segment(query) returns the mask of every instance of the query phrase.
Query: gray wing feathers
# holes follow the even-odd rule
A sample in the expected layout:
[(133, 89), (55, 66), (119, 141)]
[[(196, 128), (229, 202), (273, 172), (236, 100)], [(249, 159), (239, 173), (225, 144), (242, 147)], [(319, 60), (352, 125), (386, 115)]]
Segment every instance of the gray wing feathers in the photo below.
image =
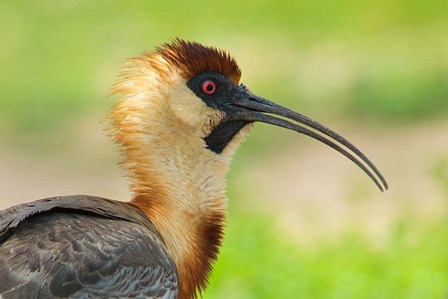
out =
[(157, 234), (155, 227), (153, 225), (139, 209), (128, 204), (103, 198), (81, 195), (65, 196), (48, 198), (39, 200), (32, 202), (14, 206), (0, 212), (0, 242), (9, 236), (25, 219), (41, 213), (62, 209), (89, 212), (105, 217), (118, 218), (126, 220), (149, 227), (153, 232)]
[[(15, 208), (15, 214), (22, 218), (21, 222), (10, 216), (10, 210), (0, 216), (0, 298), (52, 298), (56, 297), (87, 298), (105, 297), (112, 298), (177, 298), (178, 281), (175, 265), (167, 253), (161, 239), (148, 220), (132, 207), (125, 205), (126, 215), (117, 214), (124, 209), (117, 207), (110, 209), (103, 206), (105, 214), (95, 213), (95, 209), (86, 209), (79, 207), (79, 198), (77, 198), (77, 208), (69, 208), (67, 203), (63, 207), (44, 201), (39, 212), (27, 205), (22, 209)], [(93, 198), (82, 197), (84, 207), (90, 198), (90, 208), (103, 204), (96, 201), (104, 201)], [(45, 209), (53, 212), (41, 213)]]

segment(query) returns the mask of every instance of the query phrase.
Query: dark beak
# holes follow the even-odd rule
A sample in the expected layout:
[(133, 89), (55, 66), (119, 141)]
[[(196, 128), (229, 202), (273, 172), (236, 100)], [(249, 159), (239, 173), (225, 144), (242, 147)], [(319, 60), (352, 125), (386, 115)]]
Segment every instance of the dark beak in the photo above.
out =
[[(251, 92), (243, 86), (240, 85), (238, 94), (233, 100), (231, 104), (237, 110), (232, 114), (232, 119), (239, 120), (243, 120), (253, 122), (258, 121), (286, 128), (309, 136), (322, 142), (336, 150), (348, 158), (364, 171), (375, 183), (381, 191), (388, 190), (388, 185), (382, 174), (368, 158), (357, 148), (346, 139), (335, 132), (315, 121), (305, 116), (256, 95)], [(284, 118), (275, 117), (279, 116)]]

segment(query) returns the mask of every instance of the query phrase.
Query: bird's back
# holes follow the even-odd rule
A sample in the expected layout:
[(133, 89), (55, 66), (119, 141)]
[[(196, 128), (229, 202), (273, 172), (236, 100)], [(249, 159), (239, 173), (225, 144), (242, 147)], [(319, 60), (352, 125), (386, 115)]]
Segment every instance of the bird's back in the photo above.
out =
[(43, 298), (62, 297), (83, 298), (106, 297), (113, 298), (126, 297), (149, 298), (177, 298), (178, 281), (174, 263), (168, 255), (162, 240), (149, 220), (136, 208), (124, 203), (86, 196), (71, 196), (47, 199), (13, 207), (0, 213), (0, 298)]

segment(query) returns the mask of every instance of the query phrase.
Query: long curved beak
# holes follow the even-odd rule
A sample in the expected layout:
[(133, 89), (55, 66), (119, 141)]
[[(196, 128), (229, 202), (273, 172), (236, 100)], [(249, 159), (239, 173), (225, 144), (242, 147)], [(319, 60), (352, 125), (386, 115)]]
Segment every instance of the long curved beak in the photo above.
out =
[[(231, 119), (242, 120), (253, 122), (258, 121), (282, 127), (304, 134), (320, 141), (336, 150), (352, 161), (366, 173), (374, 182), (381, 191), (388, 190), (388, 185), (382, 174), (370, 160), (356, 147), (346, 139), (332, 130), (313, 120), (303, 115), (254, 94), (243, 86), (241, 86), (237, 97), (234, 98), (231, 104), (236, 110)], [(275, 117), (279, 116), (284, 118)]]

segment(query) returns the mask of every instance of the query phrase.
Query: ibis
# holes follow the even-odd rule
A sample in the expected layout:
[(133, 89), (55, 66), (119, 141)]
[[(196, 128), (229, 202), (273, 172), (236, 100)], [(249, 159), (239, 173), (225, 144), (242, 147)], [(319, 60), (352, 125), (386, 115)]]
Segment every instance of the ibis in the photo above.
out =
[(235, 60), (228, 52), (194, 42), (176, 39), (138, 57), (127, 60), (111, 92), (121, 96), (107, 116), (108, 132), (121, 151), (123, 158), (121, 164), (130, 182), (131, 198), (128, 203), (86, 195), (52, 197), (14, 206), (0, 212), (0, 298), (93, 298), (97, 297), (120, 298), (126, 297), (195, 299), (206, 286), (223, 239), (227, 205), (225, 178), (233, 155), (240, 144), (250, 132), (255, 122), (261, 122), (285, 128), (311, 137), (331, 147), (352, 161), (365, 172), (382, 191), (388, 188), (386, 181), (371, 161), (354, 145), (337, 133), (309, 118), (257, 95), (240, 82), (241, 71)]

